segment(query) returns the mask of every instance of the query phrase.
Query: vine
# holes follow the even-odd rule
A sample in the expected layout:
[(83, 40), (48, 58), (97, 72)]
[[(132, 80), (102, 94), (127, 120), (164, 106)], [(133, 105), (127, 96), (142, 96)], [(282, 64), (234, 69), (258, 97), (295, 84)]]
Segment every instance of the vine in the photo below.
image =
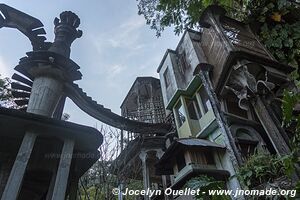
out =
[(240, 167), (238, 172), (237, 175), (238, 179), (249, 189), (253, 188), (267, 182), (273, 182), (278, 178), (285, 175), (285, 168), (284, 164), (283, 159), (273, 155), (262, 153), (256, 153), (251, 156), (245, 164), (244, 166)]
[(299, 6), (296, 2), (285, 0), (254, 0), (249, 2), (247, 6), (250, 13), (246, 18), (245, 21), (251, 24), (254, 31), (258, 35), (260, 39), (268, 49), (278, 61), (296, 67), (298, 67), (300, 63), (300, 24), (299, 20), (300, 16), (299, 11)]

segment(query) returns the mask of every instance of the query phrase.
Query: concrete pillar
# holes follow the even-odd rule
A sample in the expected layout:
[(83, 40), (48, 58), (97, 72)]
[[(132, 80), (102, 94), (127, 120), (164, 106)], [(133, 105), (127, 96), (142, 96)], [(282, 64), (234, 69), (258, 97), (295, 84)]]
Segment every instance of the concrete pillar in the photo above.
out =
[[(141, 151), (141, 154), (140, 152), (139, 156), (142, 162), (142, 168), (143, 178), (144, 190), (147, 191), (149, 187), (150, 190), (150, 183), (149, 170), (147, 164), (147, 153), (145, 151)], [(146, 195), (144, 195), (144, 199), (146, 200), (150, 200), (150, 197)]]
[(36, 77), (33, 83), (32, 90), (29, 101), (28, 105), (27, 112), (38, 114), (45, 116), (51, 117), (54, 113), (56, 107), (61, 97), (63, 88), (63, 84), (59, 81), (53, 78), (49, 77)]
[(256, 113), (268, 136), (274, 147), (276, 151), (279, 155), (286, 155), (290, 153), (290, 149), (289, 148), (273, 120), (270, 115), (265, 105), (262, 100), (259, 96), (256, 96), (251, 102)]
[(159, 159), (163, 156), (164, 152), (162, 149), (157, 149), (156, 152), (156, 157)]
[(124, 147), (124, 131), (122, 128), (120, 131), (120, 143), (121, 151), (123, 151)]
[[(166, 190), (167, 188), (167, 179), (165, 175), (163, 175), (161, 176), (162, 180), (163, 189)], [(163, 156), (164, 152), (162, 149), (158, 149), (157, 151), (156, 149), (156, 157), (159, 159)], [(164, 195), (164, 199), (167, 200), (168, 200), (172, 198), (171, 196), (169, 197), (166, 195)]]
[(21, 186), (25, 172), (31, 154), (33, 149), (37, 134), (31, 132), (27, 132), (24, 136), (23, 140), (20, 147), (15, 161), (11, 171), (6, 185), (1, 200), (16, 200), (18, 196)]
[(118, 196), (118, 200), (123, 200), (123, 193), (122, 195), (123, 187), (123, 183), (120, 183), (118, 186), (119, 192)]
[(52, 196), (52, 200), (64, 200), (67, 187), (68, 180), (71, 163), (74, 146), (74, 141), (70, 139), (66, 139), (64, 142), (64, 143), (61, 155), (60, 162), (58, 167), (57, 174), (55, 182), (55, 184)]

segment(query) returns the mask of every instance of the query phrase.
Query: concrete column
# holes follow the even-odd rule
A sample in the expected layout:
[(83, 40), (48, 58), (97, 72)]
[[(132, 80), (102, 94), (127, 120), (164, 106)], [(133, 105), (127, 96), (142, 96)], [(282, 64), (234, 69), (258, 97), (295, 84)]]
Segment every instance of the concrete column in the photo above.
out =
[(64, 142), (64, 143), (61, 155), (60, 162), (58, 167), (57, 174), (55, 182), (55, 184), (52, 196), (52, 200), (64, 200), (67, 187), (69, 173), (71, 164), (73, 151), (74, 147), (74, 141), (70, 139), (66, 139)]
[(120, 143), (121, 151), (123, 151), (124, 147), (124, 131), (122, 128), (120, 131)]
[(1, 200), (16, 200), (18, 196), (21, 186), (25, 172), (26, 168), (32, 152), (36, 138), (36, 134), (31, 132), (27, 132), (24, 136), (23, 140), (20, 147), (15, 161), (11, 171), (6, 185)]
[[(142, 162), (142, 166), (143, 180), (144, 188), (145, 192), (149, 187), (150, 190), (150, 185), (149, 170), (146, 162), (147, 160), (147, 153), (145, 151), (141, 151), (141, 154), (140, 152), (139, 156)], [(146, 195), (144, 195), (144, 199), (146, 200), (150, 200), (150, 197)]]
[(56, 107), (61, 97), (63, 88), (63, 84), (59, 81), (53, 78), (49, 77), (36, 77), (33, 83), (32, 90), (29, 101), (28, 105), (27, 112), (38, 114), (45, 116), (51, 117), (54, 113)]
[(259, 96), (256, 96), (251, 102), (256, 113), (268, 136), (274, 147), (276, 151), (279, 155), (286, 155), (290, 153), (290, 150), (284, 139), (281, 134), (266, 108), (266, 107), (263, 102)]
[(156, 152), (156, 157), (159, 159), (163, 156), (164, 152), (162, 149), (157, 149)]
[[(166, 190), (167, 188), (167, 177), (164, 175), (161, 176), (162, 180), (163, 189)], [(158, 149), (157, 151), (156, 149), (156, 157), (159, 159), (163, 156), (164, 152), (162, 149)], [(169, 196), (165, 195), (164, 194), (164, 199), (167, 200), (173, 199), (172, 195)]]
[(118, 196), (118, 200), (123, 200), (123, 193), (122, 195), (123, 187), (123, 183), (120, 183), (118, 186), (119, 192)]

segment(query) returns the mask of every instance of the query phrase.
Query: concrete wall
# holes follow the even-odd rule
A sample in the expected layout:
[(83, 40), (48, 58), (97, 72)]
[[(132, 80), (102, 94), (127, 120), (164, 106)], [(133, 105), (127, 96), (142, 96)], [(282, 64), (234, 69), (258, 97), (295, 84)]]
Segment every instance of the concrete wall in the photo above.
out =
[[(216, 163), (217, 170), (218, 169), (223, 169), (228, 171), (232, 177), (227, 180), (226, 184), (228, 189), (236, 190), (237, 189), (241, 189), (241, 185), (240, 185), (238, 180), (237, 177), (234, 176), (236, 173), (232, 164), (228, 150), (227, 148), (226, 151), (227, 152), (214, 152), (214, 156)], [(217, 128), (206, 138), (213, 142), (226, 146), (224, 139), (221, 132), (221, 129)]]
[[(158, 70), (160, 78), (165, 107), (167, 106), (170, 100), (176, 92), (178, 90), (185, 90), (193, 78), (193, 73), (196, 67), (199, 63), (206, 62), (206, 59), (202, 50), (200, 44), (201, 37), (199, 32), (191, 31), (186, 31), (184, 34), (175, 51), (169, 50), (167, 51), (165, 56)], [(165, 82), (164, 73), (168, 67), (171, 82), (167, 88)], [(184, 60), (186, 61), (187, 67), (182, 71), (183, 67), (181, 64), (180, 57), (184, 55)]]
[[(177, 63), (173, 61), (175, 60), (176, 62), (176, 55), (174, 52), (168, 51), (165, 59), (163, 63), (159, 73), (162, 91), (163, 98), (165, 107), (166, 107), (173, 94), (175, 93), (177, 88), (178, 88), (177, 81), (175, 77), (174, 65), (177, 65)], [(170, 83), (167, 87), (166, 85), (166, 82), (164, 76), (165, 71), (168, 69)]]

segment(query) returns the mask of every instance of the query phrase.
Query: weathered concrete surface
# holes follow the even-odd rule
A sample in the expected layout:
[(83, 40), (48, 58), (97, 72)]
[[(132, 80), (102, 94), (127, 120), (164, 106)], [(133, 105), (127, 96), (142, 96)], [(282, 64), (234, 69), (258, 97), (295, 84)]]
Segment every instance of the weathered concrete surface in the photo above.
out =
[(30, 158), (37, 135), (35, 134), (37, 133), (27, 132), (24, 137), (15, 161), (11, 171), (4, 191), (1, 200), (16, 200), (18, 196), (22, 182), (28, 162)]
[(63, 84), (59, 81), (51, 77), (39, 77), (34, 80), (32, 89), (31, 94), (28, 105), (27, 112), (33, 113), (45, 116), (52, 117), (53, 114), (62, 94), (63, 88)]

